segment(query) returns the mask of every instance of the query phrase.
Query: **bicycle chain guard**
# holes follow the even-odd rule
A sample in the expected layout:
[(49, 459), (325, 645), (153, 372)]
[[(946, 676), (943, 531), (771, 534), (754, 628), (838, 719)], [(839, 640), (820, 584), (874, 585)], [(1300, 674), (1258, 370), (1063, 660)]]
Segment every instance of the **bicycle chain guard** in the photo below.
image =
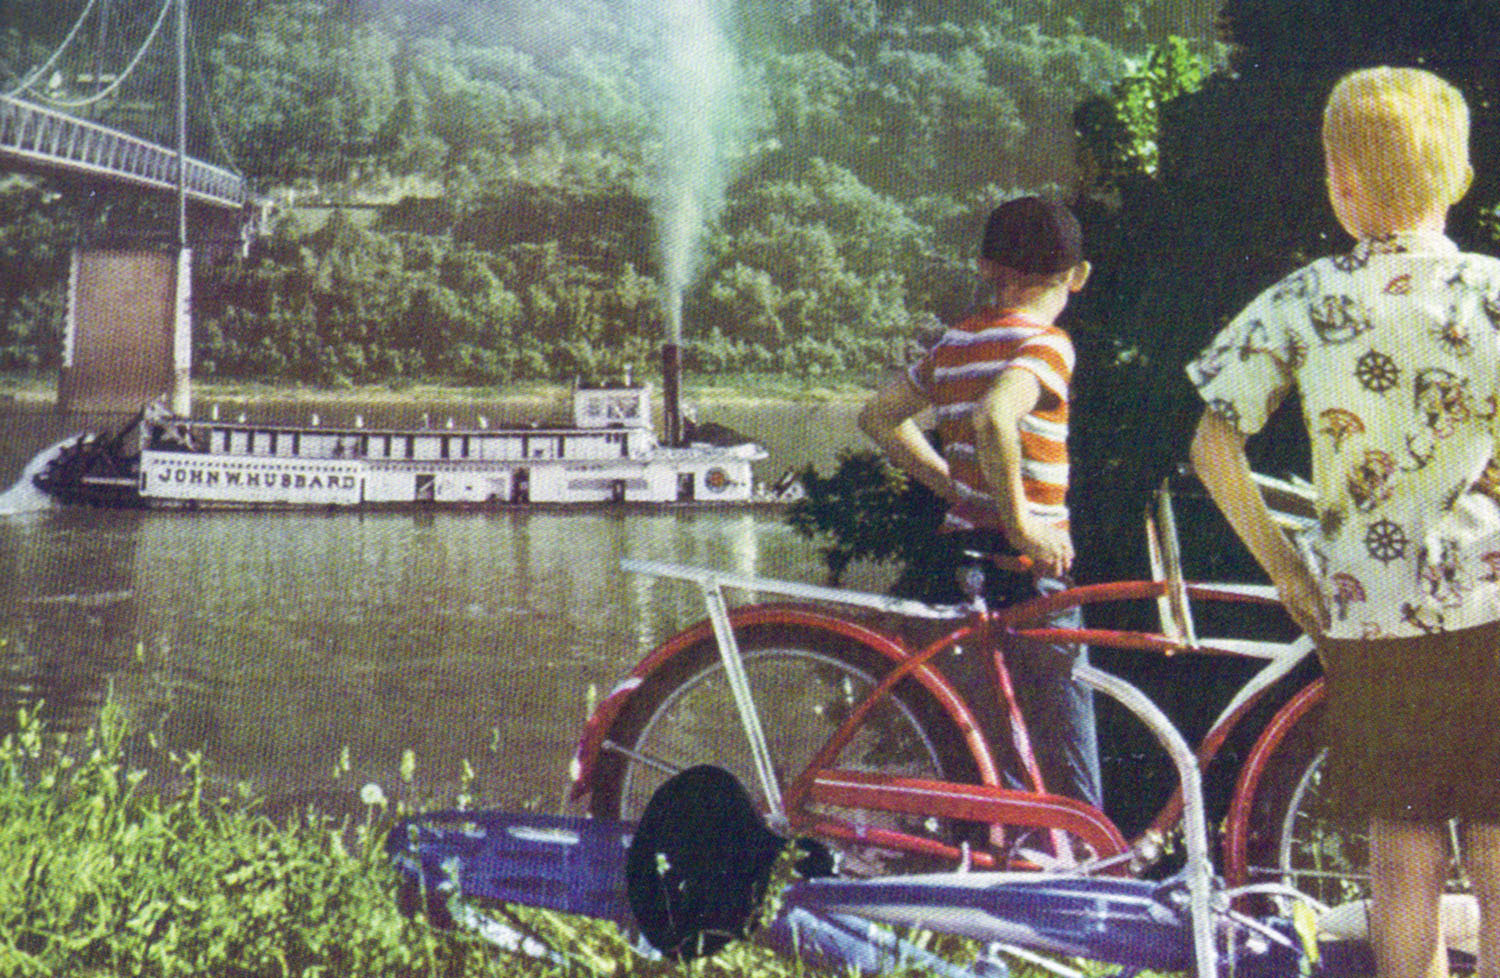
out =
[[(628, 847), (625, 872), (627, 900), (644, 937), (658, 950), (675, 961), (713, 954), (753, 930), (775, 863), (788, 841), (768, 829), (744, 789), (729, 772), (711, 765), (700, 765), (673, 776), (652, 794)], [(804, 879), (832, 874), (833, 856), (819, 843), (799, 838), (796, 843), (806, 853), (795, 866)]]

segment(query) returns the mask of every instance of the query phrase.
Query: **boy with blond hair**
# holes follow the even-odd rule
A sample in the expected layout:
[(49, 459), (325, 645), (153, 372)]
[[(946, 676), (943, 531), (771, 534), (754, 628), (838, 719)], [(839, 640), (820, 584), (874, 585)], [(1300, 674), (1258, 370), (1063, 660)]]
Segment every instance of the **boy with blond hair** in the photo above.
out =
[[(897, 465), (948, 503), (936, 560), (929, 600), (958, 597), (953, 577), (965, 564), (983, 563), (989, 597), (1007, 604), (1062, 590), (1074, 558), (1066, 501), (1068, 478), (1067, 430), (1074, 350), (1068, 335), (1054, 323), (1072, 295), (1083, 288), (1090, 274), (1078, 221), (1063, 204), (1032, 196), (1006, 201), (991, 212), (981, 243), (977, 267), (993, 298), (946, 332), (921, 360), (874, 395), (860, 416), (861, 427)], [(1084, 648), (1012, 640), (1005, 659), (1029, 731), (1045, 789), (1100, 807), (1102, 794), (1092, 693), (1071, 677), (1073, 662), (1087, 660)], [(976, 706), (980, 725), (992, 743), (1009, 742), (988, 657), (970, 652), (945, 659), (942, 666)], [(913, 419), (934, 408), (942, 451), (929, 442)], [(1047, 620), (1056, 627), (1082, 627), (1081, 615), (1075, 606)], [(1006, 570), (991, 557), (1024, 555), (1032, 571)], [(1011, 781), (1019, 785), (1012, 760)]]
[[(1446, 822), (1460, 819), (1463, 855), (1480, 907), (1480, 975), (1500, 976), (1500, 531), (1500, 510), (1486, 491), (1485, 466), (1496, 453), (1500, 390), (1500, 260), (1461, 252), (1444, 234), (1447, 213), (1470, 185), (1467, 106), (1456, 89), (1427, 71), (1380, 67), (1353, 72), (1336, 85), (1324, 110), (1323, 135), (1328, 192), (1334, 215), (1356, 242), (1352, 251), (1313, 262), (1258, 296), (1187, 368), (1207, 405), (1192, 443), (1193, 464), (1229, 522), (1271, 578), (1289, 612), (1317, 641), (1328, 688), (1329, 784), (1347, 811), (1370, 825), (1372, 890), (1371, 936), (1382, 978), (1446, 975), (1439, 905), (1447, 873)], [(1299, 550), (1273, 523), (1249, 476), (1244, 445), (1294, 387), (1300, 393), (1318, 494), (1318, 526)]]

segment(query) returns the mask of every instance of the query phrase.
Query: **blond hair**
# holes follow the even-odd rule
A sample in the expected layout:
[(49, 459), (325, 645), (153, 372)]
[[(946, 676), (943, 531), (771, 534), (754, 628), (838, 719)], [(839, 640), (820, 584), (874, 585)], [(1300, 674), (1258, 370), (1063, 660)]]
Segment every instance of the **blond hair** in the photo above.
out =
[(1466, 192), (1473, 173), (1469, 164), (1469, 110), (1460, 92), (1450, 84), (1430, 72), (1408, 68), (1377, 67), (1350, 72), (1336, 84), (1325, 107), (1322, 135), (1328, 160), (1352, 169), (1367, 200), (1386, 211), (1412, 217), (1456, 203)]

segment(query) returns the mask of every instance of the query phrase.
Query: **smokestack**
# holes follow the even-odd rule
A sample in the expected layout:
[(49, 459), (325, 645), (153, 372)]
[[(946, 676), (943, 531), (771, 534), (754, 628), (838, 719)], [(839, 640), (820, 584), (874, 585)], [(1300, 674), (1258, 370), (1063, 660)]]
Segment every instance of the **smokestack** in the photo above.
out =
[(669, 342), (662, 347), (663, 394), (665, 441), (668, 446), (677, 446), (683, 443), (682, 420), (680, 401), (681, 361), (680, 346), (674, 342)]

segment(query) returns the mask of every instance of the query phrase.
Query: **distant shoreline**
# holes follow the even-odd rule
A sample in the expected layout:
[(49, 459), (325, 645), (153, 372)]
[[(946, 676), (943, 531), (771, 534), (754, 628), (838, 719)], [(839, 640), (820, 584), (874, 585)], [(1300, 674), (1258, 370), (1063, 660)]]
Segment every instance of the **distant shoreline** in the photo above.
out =
[[(472, 404), (546, 407), (565, 402), (572, 387), (554, 382), (524, 381), (505, 386), (464, 386), (430, 383), (323, 388), (299, 384), (275, 384), (232, 381), (193, 381), (194, 401), (231, 405), (318, 403), (342, 402), (368, 404)], [(881, 380), (865, 374), (820, 378), (804, 378), (769, 375), (736, 375), (684, 380), (683, 400), (703, 406), (785, 402), (816, 404), (849, 404), (866, 399)], [(54, 375), (0, 375), (0, 400), (15, 406), (41, 409), (55, 402), (57, 382)], [(660, 381), (648, 377), (660, 398)]]

